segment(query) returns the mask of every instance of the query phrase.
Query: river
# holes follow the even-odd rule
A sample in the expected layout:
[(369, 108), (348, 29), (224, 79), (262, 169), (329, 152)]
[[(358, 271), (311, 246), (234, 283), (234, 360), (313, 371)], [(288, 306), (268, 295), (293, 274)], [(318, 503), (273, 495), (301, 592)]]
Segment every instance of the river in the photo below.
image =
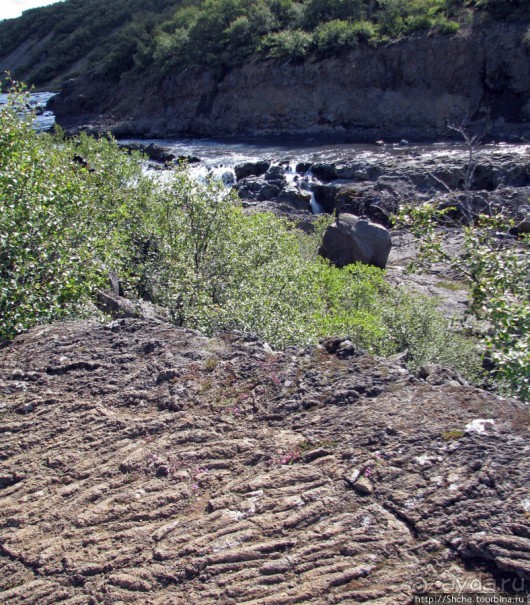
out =
[[(57, 93), (45, 92), (40, 92), (36, 93), (31, 93), (29, 102), (32, 109), (36, 110), (36, 115), (34, 123), (35, 130), (44, 131), (49, 130), (55, 123), (55, 119), (54, 114), (50, 111), (45, 109), (48, 100)], [(8, 94), (0, 94), (0, 108), (7, 103), (8, 98)]]
[[(299, 168), (301, 164), (330, 163), (336, 165), (358, 163), (360, 168), (354, 179), (358, 181), (363, 179), (358, 174), (375, 170), (389, 178), (411, 177), (411, 173), (418, 169), (424, 172), (442, 167), (446, 170), (458, 171), (467, 160), (467, 149), (463, 142), (440, 141), (427, 144), (410, 144), (406, 141), (396, 144), (386, 144), (382, 141), (372, 144), (361, 144), (337, 142), (331, 139), (287, 137), (283, 139), (218, 140), (202, 138), (146, 139), (122, 139), (120, 143), (140, 143), (144, 145), (154, 144), (164, 147), (176, 156), (198, 157), (199, 162), (190, 165), (191, 174), (200, 181), (209, 175), (222, 180), (229, 187), (236, 183), (234, 167), (239, 164), (267, 159), (271, 164), (282, 164), (287, 184), (295, 184), (300, 189), (312, 191), (315, 180), (311, 173)], [(476, 147), (474, 151), (476, 159), (487, 164), (495, 164), (494, 168), (498, 173), (513, 170), (510, 166), (515, 163), (523, 173), (517, 182), (505, 184), (528, 187), (530, 180), (530, 144), (517, 144), (494, 141)], [(40, 92), (30, 94), (30, 103), (37, 111), (35, 126), (37, 130), (48, 130), (55, 123), (53, 113), (45, 109), (46, 103), (55, 93)], [(312, 200), (311, 205), (314, 213), (322, 209)], [(6, 101), (8, 95), (0, 95), (0, 105)], [(501, 183), (504, 178), (501, 174), (497, 180)], [(496, 183), (491, 187), (487, 186), (490, 190), (497, 187)]]

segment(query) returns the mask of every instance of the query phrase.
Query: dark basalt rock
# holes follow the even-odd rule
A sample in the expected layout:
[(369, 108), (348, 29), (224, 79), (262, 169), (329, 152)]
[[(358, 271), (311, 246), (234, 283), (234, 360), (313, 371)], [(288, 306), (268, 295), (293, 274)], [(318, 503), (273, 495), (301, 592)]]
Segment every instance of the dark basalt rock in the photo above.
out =
[(296, 187), (291, 186), (284, 189), (277, 197), (278, 202), (283, 202), (288, 204), (298, 210), (306, 210), (310, 211), (311, 207), (310, 200), (311, 202), (311, 194)]
[(319, 250), (319, 254), (337, 266), (341, 267), (358, 262), (375, 266), (383, 269), (386, 265), (391, 247), (391, 237), (387, 230), (381, 226), (348, 214), (341, 214), (334, 223), (327, 228), (324, 234), (322, 245)]
[(337, 174), (335, 164), (333, 163), (316, 163), (311, 165), (310, 172), (316, 177), (324, 181), (331, 181), (339, 178)]
[(152, 143), (148, 144), (140, 143), (134, 143), (120, 144), (121, 147), (130, 151), (138, 151), (148, 156), (151, 160), (159, 162), (173, 162), (176, 158), (175, 154), (168, 148), (163, 146)]
[(253, 176), (260, 176), (266, 173), (270, 166), (270, 162), (266, 161), (260, 161), (256, 162), (248, 162), (241, 164), (235, 166), (234, 169), (237, 180), (239, 181), (248, 177)]

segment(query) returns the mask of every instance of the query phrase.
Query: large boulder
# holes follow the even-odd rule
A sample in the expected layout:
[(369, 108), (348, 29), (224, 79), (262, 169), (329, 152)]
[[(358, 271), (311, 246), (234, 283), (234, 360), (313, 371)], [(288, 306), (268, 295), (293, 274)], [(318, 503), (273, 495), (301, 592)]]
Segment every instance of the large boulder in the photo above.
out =
[[(120, 144), (120, 147), (129, 151), (137, 151), (148, 156), (150, 160), (158, 162), (172, 162), (177, 158), (170, 148), (152, 143), (148, 144), (133, 142), (132, 143)], [(201, 161), (197, 158), (192, 158), (192, 161)], [(181, 156), (184, 161), (188, 158), (182, 156)]]
[(291, 185), (284, 189), (277, 197), (278, 202), (283, 202), (288, 204), (297, 210), (304, 210), (311, 211), (311, 195), (308, 191), (304, 191), (295, 186)]
[(342, 267), (357, 262), (376, 266), (380, 268), (385, 268), (391, 247), (391, 240), (389, 232), (383, 227), (364, 219), (348, 214), (342, 214), (335, 222), (326, 229), (320, 249), (319, 254), (330, 261), (338, 267)]
[(250, 161), (241, 164), (235, 165), (234, 170), (235, 174), (238, 181), (252, 176), (260, 176), (266, 173), (269, 168), (271, 164), (270, 161), (257, 161), (256, 162)]

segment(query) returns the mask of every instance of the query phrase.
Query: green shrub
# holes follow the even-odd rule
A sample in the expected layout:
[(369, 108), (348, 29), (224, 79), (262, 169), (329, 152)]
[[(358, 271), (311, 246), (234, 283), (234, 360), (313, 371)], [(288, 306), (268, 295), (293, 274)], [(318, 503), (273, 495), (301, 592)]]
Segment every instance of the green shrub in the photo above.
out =
[[(38, 135), (32, 128), (33, 116), (25, 111), (28, 98), (16, 85), (7, 105), (0, 112), (0, 340), (9, 338), (35, 324), (70, 315), (78, 311), (105, 279), (107, 270), (119, 268), (121, 255), (114, 227), (123, 221), (128, 190), (122, 185), (138, 175), (138, 167), (118, 152), (115, 143), (82, 137), (76, 144), (46, 135)], [(90, 170), (74, 160), (77, 155), (90, 165)]]
[(167, 183), (144, 177), (138, 159), (121, 152), (114, 141), (83, 136), (74, 140), (34, 133), (30, 116), (21, 112), (27, 99), (18, 92), (0, 114), (0, 340), (5, 340), (35, 324), (77, 314), (99, 287), (105, 286), (109, 272), (115, 272), (127, 294), (146, 297), (167, 307), (174, 322), (210, 334), (232, 328), (255, 333), (276, 347), (314, 343), (328, 335), (348, 336), (356, 345), (374, 353), (388, 355), (408, 349), (411, 369), (430, 362), (451, 364), (471, 375), (477, 366), (472, 343), (457, 334), (435, 308), (435, 303), (409, 295), (386, 284), (380, 269), (359, 265), (336, 269), (315, 253), (327, 219), (318, 220), (315, 235), (306, 235), (290, 222), (271, 213), (245, 213), (238, 199), (215, 181), (202, 185), (192, 180), (183, 166)]
[(264, 54), (269, 58), (278, 59), (289, 59), (298, 60), (302, 59), (309, 53), (313, 40), (312, 35), (302, 30), (283, 30), (283, 31), (272, 33), (262, 38), (259, 49)]
[(457, 32), (460, 28), (460, 24), (458, 22), (450, 20), (443, 16), (440, 16), (433, 21), (432, 26), (439, 32), (443, 34), (453, 34)]
[(68, 314), (71, 308), (88, 295), (97, 280), (91, 261), (93, 243), (88, 235), (86, 221), (83, 217), (85, 203), (83, 185), (59, 160), (60, 153), (49, 156), (46, 147), (40, 144), (31, 126), (32, 117), (21, 113), (27, 99), (17, 90), (0, 113), (0, 339), (5, 339), (32, 325)]
[(377, 41), (378, 35), (376, 26), (371, 21), (357, 21), (333, 20), (335, 21), (324, 22), (315, 29), (313, 39), (313, 45), (316, 49), (318, 53), (323, 55), (330, 54), (346, 49), (356, 48), (361, 43), (372, 42)]
[(433, 204), (425, 204), (419, 207), (404, 208), (399, 217), (400, 224), (407, 227), (420, 242), (420, 263), (441, 261), (446, 263), (469, 284), (473, 303), (471, 310), (475, 317), (491, 326), (482, 337), (483, 344), (494, 364), (492, 375), (500, 388), (525, 400), (530, 399), (530, 263), (530, 238), (527, 234), (514, 243), (510, 238), (503, 237), (513, 225), (513, 221), (502, 213), (494, 217), (474, 215), (468, 226), (462, 227), (464, 247), (463, 254), (449, 254), (442, 249), (440, 236), (436, 229), (437, 222), (443, 219), (448, 209), (439, 212)]
[(408, 354), (407, 364), (410, 369), (417, 370), (423, 366), (434, 361), (440, 365), (456, 368), (467, 380), (474, 381), (479, 380), (481, 362), (476, 341), (464, 335), (464, 330), (458, 321), (445, 318), (438, 309), (436, 299), (413, 293), (397, 288), (390, 291), (386, 297), (383, 313), (383, 320), (387, 328), (384, 341), (379, 348), (379, 353), (385, 355), (407, 350)]
[(155, 47), (153, 53), (153, 58), (155, 63), (165, 70), (175, 65), (183, 65), (186, 61), (189, 51), (189, 45), (190, 43), (188, 30), (184, 28), (178, 28), (172, 34), (162, 32), (157, 35), (155, 42)]
[(333, 20), (322, 24), (315, 29), (314, 38), (315, 45), (319, 53), (324, 54), (330, 54), (342, 49), (355, 48), (358, 44), (359, 40), (358, 29), (354, 24), (345, 21), (337, 20)]
[(375, 40), (377, 34), (375, 26), (372, 22), (366, 20), (362, 21), (357, 21), (351, 24), (352, 29), (356, 34), (357, 38), (359, 42), (371, 42)]

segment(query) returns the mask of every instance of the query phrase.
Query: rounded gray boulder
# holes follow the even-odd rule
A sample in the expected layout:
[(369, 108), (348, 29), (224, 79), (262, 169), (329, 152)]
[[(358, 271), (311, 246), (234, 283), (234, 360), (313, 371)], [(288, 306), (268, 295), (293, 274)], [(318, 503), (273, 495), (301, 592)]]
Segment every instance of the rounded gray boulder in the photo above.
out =
[(391, 247), (391, 238), (389, 232), (383, 227), (367, 220), (350, 214), (341, 214), (339, 218), (325, 230), (322, 244), (318, 253), (338, 267), (343, 267), (358, 262), (378, 267), (382, 269), (386, 266)]

